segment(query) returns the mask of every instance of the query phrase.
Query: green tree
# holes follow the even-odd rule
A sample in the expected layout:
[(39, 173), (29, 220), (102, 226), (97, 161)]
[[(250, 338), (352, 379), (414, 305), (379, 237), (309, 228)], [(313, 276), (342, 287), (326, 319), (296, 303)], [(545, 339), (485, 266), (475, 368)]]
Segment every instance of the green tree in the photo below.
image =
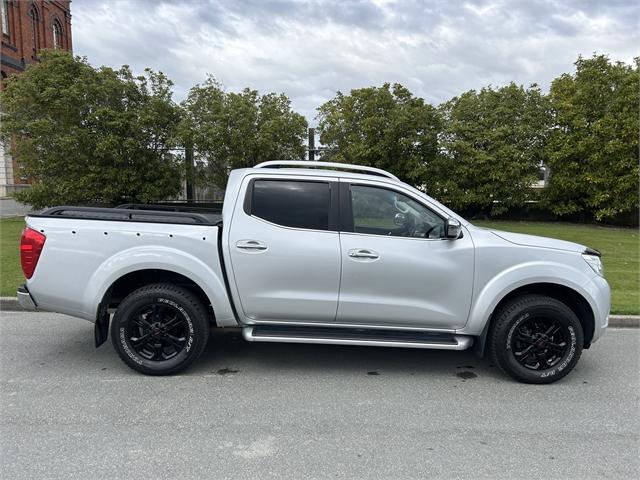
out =
[(550, 183), (545, 195), (549, 208), (558, 215), (574, 214), (578, 213), (592, 215), (599, 220), (638, 208), (639, 151), (638, 136), (640, 129), (640, 120), (638, 114), (640, 83), (640, 58), (635, 59), (635, 65), (629, 65), (619, 62), (612, 63), (605, 55), (595, 55), (587, 59), (580, 57), (575, 64), (576, 74), (565, 74), (553, 80), (550, 91), (550, 98), (553, 109), (555, 125), (547, 147)]
[(348, 96), (338, 92), (333, 99), (318, 107), (320, 142), (328, 147), (323, 159), (339, 162), (371, 166), (384, 169), (393, 173), (406, 182), (417, 185), (423, 181), (426, 165), (435, 158), (437, 151), (437, 136), (440, 126), (440, 121), (436, 109), (420, 98), (414, 97), (408, 89), (399, 84), (386, 83), (381, 87), (371, 87), (352, 90)]
[(526, 89), (512, 83), (501, 88), (484, 88), (478, 92), (471, 90), (447, 102), (440, 107), (444, 121), (444, 126), (440, 141), (441, 150), (437, 160), (431, 164), (425, 180), (428, 192), (455, 209), (476, 209), (494, 214), (502, 213), (512, 207), (522, 205), (531, 195), (531, 185), (538, 178), (540, 165), (544, 158), (544, 146), (549, 127), (550, 116), (547, 100), (536, 85)]
[(264, 161), (288, 159), (304, 159), (306, 150), (305, 142), (307, 131), (307, 123), (304, 117), (292, 110), (290, 100), (283, 94), (278, 95), (273, 93), (261, 95), (256, 91), (247, 88), (238, 93), (225, 92), (216, 80), (210, 76), (204, 84), (193, 87), (183, 105), (184, 115), (180, 130), (185, 143), (192, 145), (200, 164), (205, 166), (206, 178), (211, 180), (219, 186), (225, 187), (230, 169), (250, 167)]
[(134, 76), (127, 65), (118, 70), (105, 67), (95, 69), (85, 59), (58, 51), (42, 51), (40, 63), (29, 66), (23, 74), (10, 80), (1, 95), (3, 113), (1, 135), (21, 164), (21, 173), (33, 179), (33, 187), (16, 195), (19, 200), (38, 208), (59, 204), (148, 202), (177, 194), (181, 187), (179, 169), (171, 154), (174, 131), (179, 121), (179, 110), (171, 99), (171, 82), (161, 73), (146, 70), (144, 76)]

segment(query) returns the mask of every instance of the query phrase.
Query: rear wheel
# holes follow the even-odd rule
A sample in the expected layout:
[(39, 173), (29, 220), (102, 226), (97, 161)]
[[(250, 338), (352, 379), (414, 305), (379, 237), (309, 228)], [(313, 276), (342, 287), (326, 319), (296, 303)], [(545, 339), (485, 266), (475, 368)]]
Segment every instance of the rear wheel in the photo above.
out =
[(138, 289), (125, 298), (119, 306), (114, 316), (111, 326), (111, 336), (114, 347), (122, 360), (131, 368), (148, 375), (168, 375), (176, 373), (186, 368), (202, 354), (208, 341), (209, 327), (206, 312), (201, 302), (188, 290), (169, 284), (155, 284)]
[(522, 382), (539, 384), (555, 382), (569, 373), (578, 362), (583, 346), (583, 331), (579, 320), (568, 306), (553, 298), (539, 295), (525, 295), (509, 302), (497, 312), (491, 336), (491, 348), (494, 361), (501, 369), (514, 378)]

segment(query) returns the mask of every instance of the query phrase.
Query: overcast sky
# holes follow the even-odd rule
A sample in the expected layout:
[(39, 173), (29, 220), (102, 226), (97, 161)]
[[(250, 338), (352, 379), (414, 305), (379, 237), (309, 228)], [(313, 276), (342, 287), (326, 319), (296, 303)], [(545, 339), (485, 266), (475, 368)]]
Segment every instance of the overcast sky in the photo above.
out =
[(313, 126), (316, 107), (340, 91), (398, 81), (429, 102), (437, 104), (465, 91), (488, 85), (500, 86), (511, 81), (527, 85), (536, 82), (547, 90), (550, 80), (564, 72), (571, 72), (578, 55), (589, 56), (594, 52), (609, 54), (612, 59), (629, 62), (640, 53), (639, 23), (640, 9), (638, 0), (553, 0), (465, 1), (372, 0), (366, 1), (332, 0), (296, 1), (290, 0), (72, 0), (72, 17), (74, 53), (85, 56), (95, 65), (119, 66), (126, 63), (139, 73), (146, 67), (165, 72), (175, 83), (175, 100), (182, 100), (191, 86), (203, 82), (210, 72), (231, 92), (250, 86), (262, 92), (283, 92), (291, 98), (295, 109), (306, 116)]

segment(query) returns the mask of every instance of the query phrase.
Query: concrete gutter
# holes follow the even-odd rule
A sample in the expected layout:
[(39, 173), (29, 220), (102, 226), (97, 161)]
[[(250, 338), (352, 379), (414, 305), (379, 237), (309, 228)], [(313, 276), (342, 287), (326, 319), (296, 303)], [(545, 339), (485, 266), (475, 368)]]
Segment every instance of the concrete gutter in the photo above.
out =
[[(609, 324), (609, 328), (640, 328), (640, 315), (610, 315)], [(0, 311), (25, 311), (18, 303), (16, 297), (0, 297)]]

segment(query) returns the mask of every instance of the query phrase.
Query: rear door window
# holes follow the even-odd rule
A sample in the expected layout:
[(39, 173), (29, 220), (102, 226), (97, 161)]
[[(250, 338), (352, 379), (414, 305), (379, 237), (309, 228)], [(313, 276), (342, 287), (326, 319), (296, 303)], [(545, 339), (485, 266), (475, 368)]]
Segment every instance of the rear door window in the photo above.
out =
[(318, 230), (329, 230), (330, 195), (330, 184), (326, 182), (300, 181), (256, 180), (253, 184), (253, 188), (251, 204), (251, 214), (257, 217), (281, 226)]

